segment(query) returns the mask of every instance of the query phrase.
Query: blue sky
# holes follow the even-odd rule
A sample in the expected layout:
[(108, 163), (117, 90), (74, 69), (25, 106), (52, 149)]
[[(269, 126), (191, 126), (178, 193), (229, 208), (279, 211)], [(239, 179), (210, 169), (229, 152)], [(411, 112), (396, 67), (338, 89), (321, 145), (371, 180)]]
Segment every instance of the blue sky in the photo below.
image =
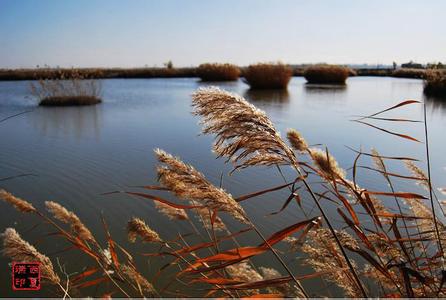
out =
[(88, 67), (131, 67), (160, 65), (171, 59), (176, 66), (188, 66), (206, 62), (229, 62), (242, 65), (264, 61), (282, 61), (288, 63), (322, 62), (335, 63), (380, 63), (405, 62), (411, 59), (422, 62), (441, 61), (446, 62), (446, 28), (444, 18), (446, 0), (413, 1), (409, 0), (310, 0), (158, 0), (0, 0), (0, 67), (33, 67), (37, 65)]

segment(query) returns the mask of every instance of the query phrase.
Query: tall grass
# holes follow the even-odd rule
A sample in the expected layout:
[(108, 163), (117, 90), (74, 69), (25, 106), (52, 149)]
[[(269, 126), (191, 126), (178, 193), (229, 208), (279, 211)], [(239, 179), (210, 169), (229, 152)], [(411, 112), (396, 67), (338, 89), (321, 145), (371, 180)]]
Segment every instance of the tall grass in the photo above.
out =
[(308, 83), (327, 84), (345, 84), (346, 81), (350, 74), (354, 74), (352, 70), (346, 67), (333, 65), (314, 65), (316, 66), (311, 66), (305, 69), (303, 76), (304, 76)]
[(289, 82), (293, 73), (291, 68), (287, 65), (280, 63), (273, 64), (265, 63), (261, 63), (257, 64), (251, 65), (244, 70), (243, 75), (246, 81), (252, 89), (286, 89)]
[(199, 65), (196, 71), (198, 76), (203, 81), (235, 81), (239, 78), (241, 70), (236, 66), (231, 64), (206, 63)]
[(425, 77), (424, 92), (426, 95), (433, 96), (439, 96), (446, 97), (446, 71), (440, 70), (430, 70), (426, 72)]
[(424, 78), (426, 74), (426, 70), (422, 69), (401, 68), (400, 68), (392, 72), (392, 76), (394, 77), (405, 78), (411, 78), (422, 79)]
[(78, 72), (74, 71), (67, 74), (60, 72), (56, 78), (50, 79), (41, 79), (36, 83), (31, 83), (31, 93), (39, 99), (39, 105), (44, 106), (65, 106), (88, 105), (96, 104), (101, 102), (101, 84), (91, 73), (89, 78)]
[[(63, 239), (72, 245), (63, 251), (76, 251), (91, 258), (94, 264), (74, 275), (62, 274), (54, 268), (50, 258), (41, 253), (10, 227), (3, 235), (3, 253), (12, 259), (42, 262), (45, 282), (58, 288), (58, 296), (84, 295), (90, 286), (89, 295), (97, 295), (100, 286), (107, 296), (165, 296), (186, 297), (202, 291), (201, 297), (330, 297), (328, 287), (335, 286), (347, 297), (446, 297), (443, 244), (446, 231), (443, 212), (431, 183), (428, 132), (426, 113), (423, 120), (427, 173), (420, 168), (420, 159), (393, 154), (381, 155), (375, 148), (368, 151), (351, 149), (353, 166), (346, 172), (326, 147), (311, 146), (298, 130), (290, 129), (284, 140), (266, 114), (239, 96), (216, 88), (202, 88), (193, 94), (194, 113), (202, 118), (203, 133), (216, 136), (213, 149), (217, 156), (226, 158), (233, 163), (233, 171), (242, 171), (247, 168), (274, 167), (283, 184), (244, 194), (232, 196), (225, 188), (212, 182), (203, 174), (179, 158), (159, 149), (155, 151), (158, 162), (158, 184), (135, 187), (135, 191), (116, 191), (107, 194), (127, 194), (156, 203), (156, 209), (169, 220), (183, 222), (182, 227), (190, 226), (192, 233), (162, 237), (141, 218), (132, 218), (127, 225), (129, 241), (158, 245), (156, 250), (148, 247), (144, 257), (163, 260), (163, 265), (149, 281), (138, 271), (133, 255), (115, 241), (103, 219), (106, 241), (103, 245), (73, 212), (54, 202), (46, 202), (47, 215), (30, 203), (0, 189), (0, 198), (24, 214), (34, 214), (55, 231), (46, 238)], [(277, 209), (271, 216), (298, 209), (303, 217), (266, 237), (255, 223), (243, 203), (280, 190), (285, 191), (288, 196), (277, 200)], [(379, 112), (367, 114), (353, 121), (394, 136), (396, 144), (400, 139), (422, 146), (417, 138), (375, 125), (369, 121), (384, 123), (414, 121), (397, 118), (383, 118), (381, 114), (395, 111), (409, 105), (421, 105), (417, 100), (407, 100)], [(378, 190), (359, 185), (359, 175), (370, 171), (382, 176), (384, 189)], [(397, 180), (423, 187), (421, 192), (397, 191)], [(397, 173), (389, 168), (388, 161), (406, 166), (407, 172)], [(241, 237), (257, 234), (259, 243), (243, 245)], [(310, 294), (308, 280), (320, 279), (324, 284)], [(261, 266), (262, 258), (274, 259), (279, 269)], [(299, 258), (311, 271), (287, 260), (288, 255)], [(161, 276), (168, 277), (166, 286), (158, 286), (153, 283)], [(199, 218), (201, 228), (197, 228), (192, 216)], [(291, 168), (292, 172), (285, 175), (281, 167)], [(228, 218), (232, 219), (231, 229), (224, 223)]]

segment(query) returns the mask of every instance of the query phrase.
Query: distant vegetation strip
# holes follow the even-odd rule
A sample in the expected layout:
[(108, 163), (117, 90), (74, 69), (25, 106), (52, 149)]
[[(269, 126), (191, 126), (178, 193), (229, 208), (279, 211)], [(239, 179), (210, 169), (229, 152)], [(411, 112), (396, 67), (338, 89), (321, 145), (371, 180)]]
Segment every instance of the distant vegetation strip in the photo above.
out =
[[(28, 80), (49, 79), (57, 79), (58, 74), (62, 71), (65, 75), (71, 72), (79, 72), (87, 76), (95, 74), (96, 78), (102, 78), (106, 79), (110, 78), (184, 78), (199, 77), (198, 72), (198, 67), (187, 67), (183, 68), (98, 68), (87, 68), (71, 69), (49, 68), (27, 69), (0, 69), (0, 81)], [(412, 72), (408, 69), (403, 69), (383, 68), (375, 69), (363, 68), (354, 70), (358, 76), (391, 76), (409, 78), (422, 78), (422, 74), (427, 71), (423, 69)], [(301, 67), (292, 67), (292, 72), (293, 76), (303, 76), (305, 68)], [(240, 77), (244, 77), (247, 67), (240, 67), (241, 73)]]

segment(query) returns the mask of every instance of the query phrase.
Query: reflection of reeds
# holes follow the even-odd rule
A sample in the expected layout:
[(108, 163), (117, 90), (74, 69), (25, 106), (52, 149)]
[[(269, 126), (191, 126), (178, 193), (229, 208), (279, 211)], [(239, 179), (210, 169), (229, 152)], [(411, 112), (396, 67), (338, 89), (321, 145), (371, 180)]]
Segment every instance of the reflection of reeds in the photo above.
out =
[(243, 75), (249, 85), (253, 89), (286, 89), (292, 75), (292, 70), (289, 66), (279, 63), (275, 64), (259, 63), (260, 64), (251, 65), (244, 71)]
[(237, 66), (230, 64), (207, 63), (205, 64), (201, 64), (196, 70), (198, 77), (200, 77), (202, 81), (233, 81), (237, 80), (240, 74), (240, 70)]

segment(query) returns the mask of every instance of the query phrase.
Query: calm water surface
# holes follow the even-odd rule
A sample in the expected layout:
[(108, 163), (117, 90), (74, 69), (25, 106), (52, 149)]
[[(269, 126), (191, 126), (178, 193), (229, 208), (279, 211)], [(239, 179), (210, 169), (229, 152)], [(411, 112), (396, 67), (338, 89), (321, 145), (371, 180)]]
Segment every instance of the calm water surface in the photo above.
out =
[[(33, 111), (0, 124), (0, 178), (24, 174), (32, 175), (0, 182), (0, 186), (31, 202), (40, 209), (44, 210), (44, 201), (51, 200), (59, 202), (76, 213), (101, 241), (105, 239), (99, 216), (104, 216), (115, 239), (133, 253), (157, 251), (156, 247), (129, 244), (126, 240), (125, 223), (132, 217), (141, 217), (163, 237), (173, 239), (179, 232), (186, 233), (191, 231), (189, 223), (169, 221), (157, 212), (152, 202), (121, 195), (100, 195), (107, 192), (128, 189), (133, 185), (156, 184), (156, 163), (152, 150), (158, 147), (178, 156), (201, 171), (215, 184), (219, 183), (223, 171), (223, 186), (234, 195), (238, 195), (281, 184), (282, 180), (275, 169), (251, 169), (228, 176), (231, 167), (216, 159), (211, 151), (212, 137), (200, 135), (199, 119), (190, 114), (191, 93), (203, 84), (194, 79), (144, 79), (118, 80), (103, 80), (104, 102), (98, 106), (54, 108), (36, 107), (37, 101), (28, 95), (29, 82), (0, 82), (0, 119), (27, 110)], [(218, 84), (221, 88), (238, 93), (266, 112), (283, 134), (291, 127), (301, 131), (310, 144), (322, 144), (328, 147), (343, 167), (347, 169), (352, 166), (355, 156), (346, 146), (369, 151), (372, 146), (385, 155), (412, 156), (425, 161), (423, 145), (390, 136), (366, 126), (351, 122), (352, 116), (376, 112), (407, 99), (426, 101), (429, 125), (433, 180), (436, 186), (446, 186), (446, 158), (444, 154), (446, 122), (446, 101), (423, 98), (421, 80), (363, 77), (350, 78), (346, 88), (307, 86), (303, 78), (295, 77), (286, 92), (252, 91), (242, 82)], [(33, 229), (39, 220), (30, 216), (21, 215), (5, 203), (0, 202), (0, 230), (13, 226), (28, 240), (50, 256), (56, 265), (56, 257), (60, 257), (68, 271), (79, 270), (80, 265), (92, 265), (91, 261), (72, 252), (56, 253), (67, 246), (57, 239), (44, 237), (52, 231), (43, 225)], [(279, 209), (287, 197), (285, 190), (244, 202), (243, 206), (262, 232), (268, 234), (304, 219), (294, 204), (281, 214), (268, 217), (264, 216)], [(10, 292), (10, 276), (7, 259), (0, 258), (0, 295), (29, 296)], [(385, 190), (386, 186), (381, 178), (372, 172), (360, 171), (359, 184), (370, 189)], [(422, 125), (415, 124), (381, 124), (392, 130), (412, 135), (424, 141)], [(164, 262), (152, 262), (137, 255), (141, 271), (150, 278)], [(389, 115), (422, 120), (422, 106), (415, 105)], [(259, 264), (280, 269), (269, 256), (265, 255), (254, 261)], [(417, 192), (417, 187), (403, 183), (396, 183), (397, 189)], [(317, 281), (306, 281), (305, 285), (311, 292), (321, 288)], [(223, 216), (231, 230), (241, 229), (240, 225)], [(241, 242), (255, 243), (259, 242), (254, 235), (247, 235)], [(389, 166), (393, 172), (408, 173), (398, 164)], [(311, 201), (304, 199), (304, 206), (308, 212), (313, 208)], [(297, 267), (298, 262), (291, 256), (287, 256), (291, 266)], [(311, 272), (306, 268), (298, 268), (298, 275)], [(283, 170), (286, 176), (292, 174), (287, 170)], [(42, 295), (50, 292), (44, 288)]]

